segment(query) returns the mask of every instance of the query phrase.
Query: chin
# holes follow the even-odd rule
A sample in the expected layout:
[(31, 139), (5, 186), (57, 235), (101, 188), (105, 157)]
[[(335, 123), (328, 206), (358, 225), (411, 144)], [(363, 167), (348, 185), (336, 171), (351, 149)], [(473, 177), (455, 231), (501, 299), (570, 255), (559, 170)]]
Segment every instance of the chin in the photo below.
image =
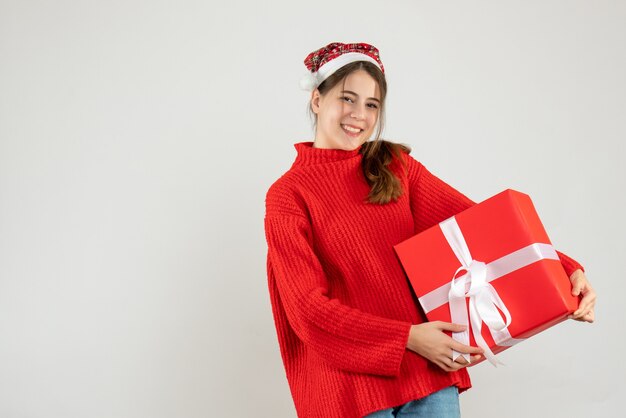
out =
[(366, 141), (360, 138), (355, 139), (350, 138), (343, 141), (339, 144), (338, 143), (338, 148), (339, 148), (346, 151), (351, 151), (356, 149), (360, 147)]

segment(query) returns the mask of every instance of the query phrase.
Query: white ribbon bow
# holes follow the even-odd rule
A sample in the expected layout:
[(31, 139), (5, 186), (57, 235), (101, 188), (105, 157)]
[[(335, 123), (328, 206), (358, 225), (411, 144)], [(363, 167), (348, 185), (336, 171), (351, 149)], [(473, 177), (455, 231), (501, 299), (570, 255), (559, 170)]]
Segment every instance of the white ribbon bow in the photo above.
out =
[[(487, 264), (473, 259), (463, 235), (454, 216), (439, 224), (448, 243), (462, 265), (455, 273), (451, 282), (447, 282), (439, 287), (419, 297), (420, 304), (426, 314), (444, 305), (449, 303), (452, 322), (468, 326), (470, 322), (477, 345), (484, 349), (486, 358), (495, 366), (500, 363), (488, 346), (481, 333), (482, 322), (486, 323), (496, 345), (501, 346), (512, 346), (523, 340), (512, 338), (508, 328), (512, 321), (511, 314), (490, 282), (517, 270), (544, 259), (560, 260), (552, 245), (543, 243), (533, 243), (501, 257)], [(452, 337), (461, 344), (469, 345), (469, 329), (463, 332), (453, 333)], [(452, 359), (456, 360), (461, 354), (453, 350)], [(465, 299), (469, 297), (469, 319)], [(456, 274), (463, 271), (467, 273), (457, 279)], [(466, 360), (470, 361), (470, 355), (463, 355)], [(504, 321), (498, 309), (505, 315)]]
[[(482, 322), (487, 325), (495, 340), (504, 340), (511, 337), (507, 328), (511, 323), (512, 319), (509, 311), (495, 289), (487, 280), (487, 267), (485, 263), (472, 258), (470, 251), (455, 218), (453, 217), (439, 224), (455, 255), (462, 264), (453, 275), (448, 296), (452, 323), (464, 325), (468, 328), (464, 332), (453, 332), (453, 339), (465, 345), (469, 345), (469, 327), (470, 323), (476, 344), (483, 349), (485, 357), (496, 367), (499, 362), (481, 334)], [(470, 354), (462, 354), (453, 350), (452, 358), (454, 362), (461, 354), (469, 363), (471, 359)], [(469, 298), (469, 319), (466, 303), (465, 298)], [(463, 271), (467, 273), (461, 277), (457, 278), (458, 273)], [(499, 310), (504, 314), (506, 321), (502, 319)]]

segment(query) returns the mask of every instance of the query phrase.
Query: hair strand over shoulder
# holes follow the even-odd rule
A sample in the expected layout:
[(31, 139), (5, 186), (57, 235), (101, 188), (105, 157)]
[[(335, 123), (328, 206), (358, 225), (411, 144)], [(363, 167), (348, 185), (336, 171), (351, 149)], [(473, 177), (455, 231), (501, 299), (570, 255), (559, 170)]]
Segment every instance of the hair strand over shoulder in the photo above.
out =
[(394, 159), (402, 162), (403, 168), (406, 168), (404, 159), (402, 153), (409, 153), (411, 148), (403, 144), (395, 143), (380, 139), (371, 141), (365, 142), (360, 150), (362, 156), (362, 167), (363, 173), (368, 184), (371, 188), (367, 198), (370, 203), (385, 204), (398, 199), (403, 194), (402, 185), (399, 179), (393, 172), (390, 166)]

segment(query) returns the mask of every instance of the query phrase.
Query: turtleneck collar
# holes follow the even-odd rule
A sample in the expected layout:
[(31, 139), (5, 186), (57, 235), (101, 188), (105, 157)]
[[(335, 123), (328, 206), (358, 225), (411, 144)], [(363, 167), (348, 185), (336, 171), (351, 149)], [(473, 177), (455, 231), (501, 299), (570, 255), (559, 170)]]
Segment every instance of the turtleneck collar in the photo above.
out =
[(297, 152), (296, 160), (294, 161), (294, 165), (309, 165), (333, 162), (349, 159), (358, 155), (362, 145), (353, 150), (349, 150), (316, 148), (313, 147), (313, 142), (309, 141), (310, 142), (302, 142), (294, 144)]

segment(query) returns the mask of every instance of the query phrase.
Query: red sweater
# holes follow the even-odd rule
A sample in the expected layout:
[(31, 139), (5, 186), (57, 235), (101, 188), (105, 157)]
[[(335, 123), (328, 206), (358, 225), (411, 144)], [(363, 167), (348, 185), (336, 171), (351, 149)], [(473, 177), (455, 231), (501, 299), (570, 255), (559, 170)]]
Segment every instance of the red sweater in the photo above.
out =
[[(424, 396), (454, 384), (462, 391), (471, 387), (467, 370), (447, 373), (406, 347), (410, 326), (424, 322), (425, 318), (394, 252), (393, 246), (473, 205), (472, 201), (432, 174), (420, 163), (406, 153), (407, 173), (395, 162), (394, 169), (400, 176), (405, 193), (397, 201), (384, 205), (372, 204), (365, 201), (369, 188), (362, 173), (359, 149), (351, 151), (313, 148), (311, 142), (296, 143), (297, 156), (290, 170), (271, 186), (266, 197), (265, 229), (268, 246), (267, 266), (269, 291), (282, 358), (298, 416), (302, 418), (345, 418), (360, 417), (378, 410), (393, 407)], [(581, 266), (569, 257), (558, 253), (568, 275)]]

